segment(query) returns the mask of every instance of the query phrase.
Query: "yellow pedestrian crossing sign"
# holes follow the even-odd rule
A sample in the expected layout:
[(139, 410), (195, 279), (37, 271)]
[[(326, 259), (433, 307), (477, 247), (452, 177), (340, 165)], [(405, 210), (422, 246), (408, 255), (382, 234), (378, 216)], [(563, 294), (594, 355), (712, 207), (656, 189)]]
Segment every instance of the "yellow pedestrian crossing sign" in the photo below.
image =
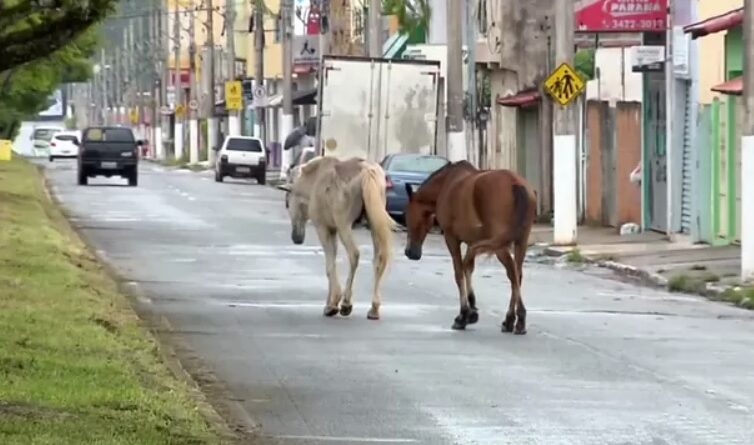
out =
[(544, 90), (557, 102), (562, 106), (568, 105), (581, 94), (582, 94), (585, 88), (585, 83), (579, 75), (569, 64), (564, 62), (548, 76), (544, 83)]

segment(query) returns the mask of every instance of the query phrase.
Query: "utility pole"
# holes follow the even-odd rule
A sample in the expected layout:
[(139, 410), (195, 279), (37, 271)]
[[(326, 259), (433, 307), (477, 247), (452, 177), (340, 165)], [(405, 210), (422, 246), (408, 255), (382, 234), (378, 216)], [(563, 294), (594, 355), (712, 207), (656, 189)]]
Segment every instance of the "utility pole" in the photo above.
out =
[[(234, 0), (226, 0), (226, 14), (225, 18), (226, 30), (226, 43), (228, 54), (228, 81), (232, 81), (236, 79), (235, 64), (235, 5)], [(228, 110), (228, 135), (235, 136), (240, 135), (240, 119), (238, 110)]]
[[(576, 172), (577, 158), (575, 117), (572, 107), (555, 105), (554, 113), (553, 172), (554, 202), (554, 244), (559, 245), (571, 245), (577, 242), (577, 176)], [(555, 40), (556, 60), (555, 67), (565, 62), (570, 64), (573, 62), (575, 41), (574, 18), (574, 0), (556, 0), (555, 5)]]
[(197, 104), (197, 88), (195, 75), (196, 69), (195, 60), (196, 62), (196, 51), (195, 32), (196, 10), (192, 1), (189, 19), (189, 81), (190, 85), (189, 118), (189, 159), (191, 164), (195, 164), (199, 162), (199, 134), (198, 115), (196, 106)]
[(462, 51), (462, 20), (464, 9), (462, 0), (447, 0), (447, 30), (448, 34), (447, 43), (446, 85), (448, 98), (447, 111), (447, 128), (448, 158), (453, 162), (467, 159), (467, 153), (465, 144), (463, 107), (464, 99), (462, 77), (463, 66)]
[(107, 80), (108, 76), (108, 70), (105, 50), (103, 47), (100, 54), (100, 89), (101, 87), (98, 101), (100, 105), (99, 108), (100, 114), (99, 112), (98, 121), (103, 125), (108, 125), (107, 114), (107, 108), (108, 102), (107, 98), (108, 90), (108, 84)]
[(744, 43), (743, 90), (744, 97), (745, 115), (741, 151), (741, 163), (742, 203), (751, 203), (741, 205), (742, 214), (741, 221), (742, 282), (750, 282), (754, 280), (754, 208), (751, 204), (754, 199), (754, 0), (744, 0), (744, 9), (743, 37)]
[(181, 62), (180, 58), (181, 48), (181, 29), (180, 6), (176, 1), (174, 15), (174, 40), (175, 42), (174, 57), (173, 83), (175, 99), (175, 114), (174, 137), (174, 158), (179, 160), (183, 158), (183, 109), (181, 73)]
[[(381, 22), (381, 0), (370, 0), (370, 3), (368, 13), (368, 23), (369, 27), (368, 40), (368, 56), (374, 58), (378, 58), (382, 56), (382, 44), (381, 33), (382, 29)], [(449, 0), (451, 4), (454, 0)], [(458, 38), (461, 37), (459, 31)]]
[[(122, 59), (123, 53), (121, 46), (116, 46), (115, 51), (113, 65), (115, 89), (115, 95), (113, 103), (114, 107), (113, 115), (116, 124), (120, 124), (122, 120), (121, 117), (121, 109), (123, 102), (123, 77), (121, 71), (123, 67)], [(124, 29), (123, 34), (123, 41), (125, 42), (127, 38), (127, 30)]]
[[(281, 140), (284, 141), (293, 130), (293, 84), (292, 80), (293, 70), (293, 56), (292, 52), (293, 26), (293, 0), (284, 0), (281, 20), (283, 45), (283, 109), (281, 125)], [(281, 157), (281, 179), (287, 179), (288, 169), (291, 163), (292, 147), (287, 150), (282, 150)]]
[[(265, 46), (264, 17), (263, 1), (255, 0), (254, 7), (254, 33), (255, 55), (255, 90), (258, 88), (265, 88), (264, 73), (264, 50)], [(265, 108), (258, 103), (255, 108), (256, 117), (255, 128), (255, 136), (262, 139), (266, 145), (266, 117)], [(284, 42), (283, 47), (283, 61), (284, 81), (285, 83), (286, 48)], [(287, 4), (287, 0), (283, 0), (281, 11), (281, 16), (285, 18), (285, 9)], [(285, 128), (285, 114), (283, 117), (282, 127)], [(284, 138), (287, 133), (283, 130)], [(284, 98), (285, 96), (285, 84), (284, 86)]]
[[(476, 57), (475, 44), (477, 38), (476, 33), (477, 31), (476, 22), (478, 2), (467, 1), (466, 4), (466, 35), (468, 60), (467, 63), (467, 80), (468, 78), (467, 91), (468, 103), (467, 136), (470, 148), (476, 146), (474, 136), (476, 127), (477, 107)], [(482, 167), (481, 158), (481, 144), (475, 150), (471, 150), (476, 156), (471, 162), (479, 167)]]
[(668, 9), (666, 17), (667, 22), (666, 29), (665, 84), (665, 159), (666, 181), (666, 201), (667, 205), (666, 216), (666, 234), (671, 237), (674, 230), (673, 217), (675, 187), (674, 186), (675, 181), (674, 176), (675, 164), (673, 160), (675, 156), (674, 139), (673, 135), (674, 131), (675, 84), (674, 71), (673, 28), (674, 22), (673, 18), (675, 7), (675, 1), (668, 0)]
[(163, 107), (166, 111), (169, 105), (168, 101), (167, 90), (169, 83), (169, 63), (170, 51), (168, 27), (168, 17), (166, 5), (162, 0), (154, 0), (157, 4), (157, 10), (158, 36), (160, 43), (159, 49), (160, 92), (160, 125), (156, 128), (155, 141), (155, 153), (158, 160), (165, 160), (164, 134), (168, 131), (169, 120), (167, 114), (163, 112)]
[(207, 41), (209, 73), (205, 73), (205, 79), (208, 74), (208, 93), (207, 104), (205, 104), (205, 111), (207, 119), (207, 128), (208, 160), (211, 165), (215, 160), (215, 152), (213, 148), (218, 145), (217, 136), (217, 119), (214, 117), (215, 113), (215, 89), (216, 81), (215, 76), (216, 72), (215, 65), (214, 21), (214, 7), (213, 0), (207, 0), (207, 34), (208, 36)]

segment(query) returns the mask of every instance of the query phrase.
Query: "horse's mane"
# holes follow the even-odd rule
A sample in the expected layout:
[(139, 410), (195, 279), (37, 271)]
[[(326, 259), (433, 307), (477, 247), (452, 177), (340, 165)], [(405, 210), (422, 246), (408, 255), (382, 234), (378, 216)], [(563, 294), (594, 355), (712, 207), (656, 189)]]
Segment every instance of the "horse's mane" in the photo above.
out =
[(474, 166), (465, 160), (460, 160), (462, 161), (449, 162), (445, 165), (439, 169), (430, 174), (422, 183), (423, 185), (429, 182), (437, 176), (448, 170), (455, 167), (462, 166), (467, 166), (472, 167)]

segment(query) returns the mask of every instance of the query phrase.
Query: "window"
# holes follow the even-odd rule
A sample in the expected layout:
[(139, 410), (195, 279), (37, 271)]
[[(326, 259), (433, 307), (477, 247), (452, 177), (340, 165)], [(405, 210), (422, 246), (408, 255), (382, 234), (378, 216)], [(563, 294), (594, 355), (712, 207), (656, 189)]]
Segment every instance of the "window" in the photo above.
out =
[(77, 138), (75, 136), (71, 135), (59, 135), (55, 136), (55, 139), (61, 141), (65, 141), (76, 142), (77, 140)]
[(99, 142), (127, 142), (131, 143), (135, 141), (132, 131), (126, 128), (92, 128), (87, 129), (83, 139), (86, 141)]
[(227, 144), (226, 149), (230, 151), (260, 152), (263, 152), (261, 144), (257, 139), (252, 139), (230, 138)]
[(431, 173), (446, 165), (449, 161), (444, 158), (435, 156), (397, 156), (392, 159), (387, 169), (388, 171), (403, 172)]

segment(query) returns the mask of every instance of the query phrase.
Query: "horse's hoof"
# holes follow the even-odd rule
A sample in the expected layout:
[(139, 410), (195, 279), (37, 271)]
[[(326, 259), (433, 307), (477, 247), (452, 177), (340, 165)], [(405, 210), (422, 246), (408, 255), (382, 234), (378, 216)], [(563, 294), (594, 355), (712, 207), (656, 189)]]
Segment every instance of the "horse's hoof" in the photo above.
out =
[(328, 317), (332, 317), (336, 315), (338, 312), (338, 308), (336, 307), (331, 307), (327, 306), (329, 307), (325, 307), (324, 312), (324, 316)]
[(516, 327), (514, 331), (514, 335), (525, 335), (527, 332), (526, 328), (524, 327)]
[(340, 311), (340, 315), (345, 317), (349, 316), (352, 312), (353, 306), (351, 305), (341, 304)]
[(375, 309), (370, 309), (370, 310), (367, 315), (367, 319), (372, 320), (379, 320), (380, 318), (379, 312), (374, 310)]
[(475, 310), (474, 310), (470, 312), (468, 316), (468, 324), (475, 324), (477, 323), (479, 319), (479, 315), (477, 311)]
[(507, 332), (508, 333), (513, 332), (513, 323), (511, 320), (510, 322), (506, 320), (502, 323), (502, 327), (501, 331), (503, 332)]
[(452, 327), (453, 330), (465, 330), (467, 323), (468, 325), (466, 318), (461, 314), (459, 314), (454, 320)]

